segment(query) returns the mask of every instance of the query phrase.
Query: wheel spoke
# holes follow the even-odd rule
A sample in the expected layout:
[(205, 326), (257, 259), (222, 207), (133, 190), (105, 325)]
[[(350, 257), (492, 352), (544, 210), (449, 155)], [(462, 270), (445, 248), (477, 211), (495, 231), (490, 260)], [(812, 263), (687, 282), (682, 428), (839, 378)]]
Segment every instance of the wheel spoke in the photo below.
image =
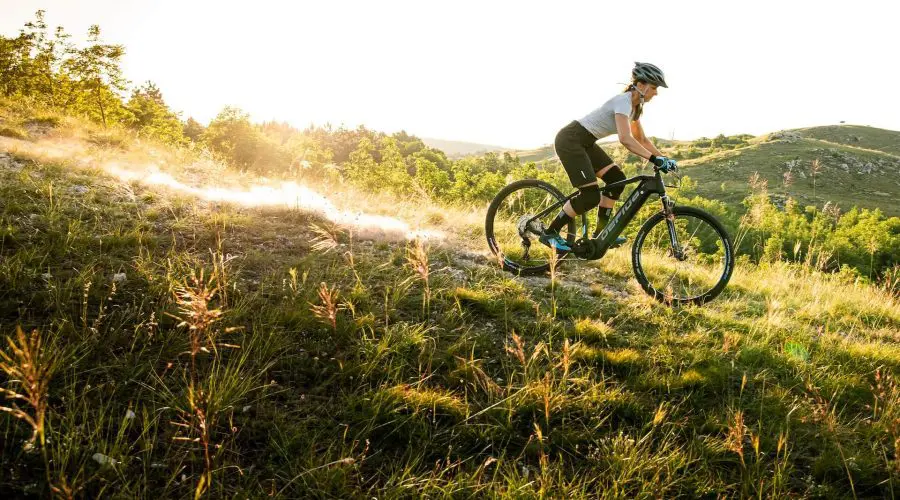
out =
[(664, 286), (664, 288), (669, 288), (669, 287), (674, 279), (677, 275), (677, 263), (676, 266), (676, 270), (674, 271), (666, 282)]

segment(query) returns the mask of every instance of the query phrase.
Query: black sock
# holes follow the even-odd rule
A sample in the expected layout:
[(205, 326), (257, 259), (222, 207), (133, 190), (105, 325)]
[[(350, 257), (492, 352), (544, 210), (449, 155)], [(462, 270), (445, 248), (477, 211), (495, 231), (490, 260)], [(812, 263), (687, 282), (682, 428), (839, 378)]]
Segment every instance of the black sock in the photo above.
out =
[(551, 223), (549, 227), (548, 226), (549, 231), (559, 232), (564, 226), (574, 219), (563, 210), (562, 209), (556, 217)]
[(604, 229), (609, 222), (611, 218), (613, 209), (610, 206), (609, 208), (603, 207), (598, 207), (598, 221), (594, 233), (597, 234)]

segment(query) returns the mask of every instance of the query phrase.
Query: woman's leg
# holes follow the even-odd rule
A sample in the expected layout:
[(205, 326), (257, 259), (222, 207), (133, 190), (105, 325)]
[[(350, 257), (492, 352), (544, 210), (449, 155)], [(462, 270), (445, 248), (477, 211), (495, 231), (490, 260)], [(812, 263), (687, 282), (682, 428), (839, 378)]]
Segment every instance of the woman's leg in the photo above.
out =
[[(598, 211), (597, 225), (594, 232), (595, 236), (608, 224), (612, 216), (613, 208), (616, 202), (624, 189), (624, 185), (613, 189), (606, 193), (601, 201)], [(607, 185), (627, 179), (618, 165), (612, 164), (597, 173)], [(625, 238), (617, 238), (617, 243), (624, 243)]]
[(560, 212), (547, 229), (557, 232), (570, 221), (576, 217), (588, 211), (599, 204), (603, 196), (601, 192), (597, 181), (595, 181), (578, 187), (579, 194), (565, 203)]
[(577, 121), (573, 121), (557, 134), (554, 145), (556, 153), (564, 167), (573, 186), (578, 188), (579, 194), (567, 202), (548, 228), (550, 232), (558, 232), (573, 219), (594, 207), (600, 202), (602, 195), (599, 188), (594, 166), (589, 155), (589, 147), (585, 144), (592, 144), (593, 137)]
[[(596, 177), (602, 179), (607, 185), (618, 180), (616, 170), (621, 175), (621, 169), (604, 150), (594, 143), (587, 150), (588, 155), (595, 172)], [(621, 193), (622, 189), (617, 189), (616, 191), (609, 194), (604, 193), (599, 205), (600, 207), (607, 208), (613, 207), (618, 198)], [(622, 175), (621, 179), (625, 179), (624, 175)]]
[[(609, 156), (604, 150), (594, 143), (587, 152), (595, 169), (595, 175), (603, 180), (606, 185), (626, 179), (621, 169)], [(625, 187), (619, 187), (607, 192), (603, 192), (599, 205), (597, 219), (597, 225), (594, 232), (595, 235), (605, 227), (611, 218), (614, 206)]]
[[(619, 197), (612, 198), (603, 193), (599, 206), (601, 208), (613, 208)], [(604, 176), (607, 172), (614, 168), (619, 168), (618, 165), (613, 163), (609, 165), (597, 172), (598, 178), (603, 178), (605, 183), (609, 184), (609, 183)]]

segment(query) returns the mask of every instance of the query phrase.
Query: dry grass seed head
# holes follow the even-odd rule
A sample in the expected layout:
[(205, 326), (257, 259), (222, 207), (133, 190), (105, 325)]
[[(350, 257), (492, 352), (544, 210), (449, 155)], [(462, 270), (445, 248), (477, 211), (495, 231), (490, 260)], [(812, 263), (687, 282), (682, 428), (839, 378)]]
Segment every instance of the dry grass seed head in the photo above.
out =
[(407, 248), (407, 262), (416, 274), (418, 274), (422, 280), (427, 282), (429, 277), (429, 263), (428, 250), (426, 245), (422, 239), (417, 237)]
[(178, 314), (172, 316), (180, 320), (179, 327), (184, 326), (188, 327), (191, 340), (191, 354), (195, 355), (200, 351), (207, 351), (215, 346), (215, 333), (212, 327), (221, 317), (224, 312), (220, 309), (211, 307), (211, 303), (216, 299), (219, 290), (215, 273), (207, 280), (202, 270), (199, 276), (195, 274), (175, 291), (176, 301), (178, 305)]
[(729, 424), (728, 433), (725, 440), (727, 448), (739, 455), (742, 465), (744, 464), (743, 441), (746, 434), (746, 429), (744, 423), (743, 412), (739, 410), (734, 412), (733, 418), (733, 422)]
[[(15, 340), (7, 336), (7, 342), (11, 352), (0, 351), (0, 370), (6, 373), (11, 382), (17, 382), (21, 387), (19, 391), (8, 388), (0, 389), (12, 403), (8, 406), (0, 406), (0, 411), (8, 412), (15, 417), (25, 421), (32, 427), (33, 433), (27, 446), (32, 446), (38, 437), (44, 445), (44, 420), (48, 405), (47, 400), (50, 381), (57, 367), (58, 356), (51, 350), (43, 348), (41, 336), (36, 329), (28, 337), (21, 328), (17, 327)], [(19, 407), (15, 402), (24, 401), (33, 409), (34, 417)]]
[(512, 339), (515, 347), (511, 346), (508, 341), (505, 347), (507, 353), (511, 354), (516, 357), (523, 366), (526, 364), (524, 346), (522, 339), (513, 331), (511, 335), (511, 339)]
[(335, 249), (340, 246), (339, 237), (340, 233), (337, 226), (333, 226), (319, 225), (314, 223), (309, 226), (311, 231), (315, 234), (311, 241), (313, 242), (312, 249), (323, 254)]
[(343, 306), (339, 304), (339, 298), (340, 292), (334, 287), (329, 287), (325, 282), (321, 282), (318, 291), (318, 295), (321, 301), (321, 305), (310, 304), (311, 311), (316, 318), (332, 327), (332, 331), (336, 331), (336, 323), (337, 313)]

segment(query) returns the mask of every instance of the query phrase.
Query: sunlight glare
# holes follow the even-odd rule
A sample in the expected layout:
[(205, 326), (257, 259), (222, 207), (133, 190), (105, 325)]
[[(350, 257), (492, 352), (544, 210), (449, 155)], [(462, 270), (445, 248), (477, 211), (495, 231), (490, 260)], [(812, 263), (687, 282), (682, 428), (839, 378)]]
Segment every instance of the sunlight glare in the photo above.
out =
[(292, 182), (281, 182), (278, 186), (254, 185), (242, 190), (217, 186), (195, 187), (182, 183), (169, 174), (159, 171), (152, 167), (139, 171), (122, 168), (118, 162), (107, 162), (103, 169), (125, 181), (136, 181), (149, 185), (162, 186), (212, 202), (229, 202), (248, 207), (286, 207), (291, 209), (306, 210), (320, 213), (333, 222), (356, 228), (357, 235), (364, 238), (383, 239), (396, 239), (400, 237), (410, 240), (417, 238), (429, 240), (441, 240), (445, 238), (444, 232), (437, 230), (413, 229), (409, 224), (394, 217), (370, 214), (360, 211), (341, 210), (325, 197), (308, 187)]

